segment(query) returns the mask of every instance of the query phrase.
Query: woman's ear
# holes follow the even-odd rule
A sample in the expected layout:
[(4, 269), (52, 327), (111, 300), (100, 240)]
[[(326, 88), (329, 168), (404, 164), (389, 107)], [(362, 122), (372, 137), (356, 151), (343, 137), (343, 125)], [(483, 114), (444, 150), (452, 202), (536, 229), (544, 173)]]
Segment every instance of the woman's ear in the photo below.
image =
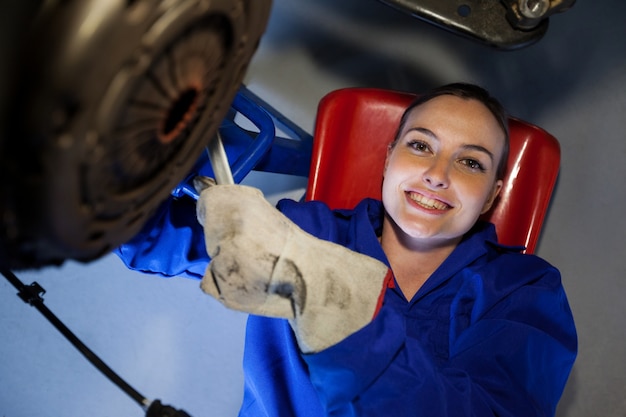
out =
[(392, 151), (394, 147), (393, 143), (390, 143), (387, 147), (387, 149), (384, 166), (383, 173), (383, 177), (385, 176), (388, 164), (389, 159)]
[(497, 180), (494, 184), (494, 185), (488, 198), (481, 212), (481, 214), (483, 214), (490, 210), (493, 205), (494, 202), (499, 194), (501, 190), (503, 185), (503, 181), (501, 180)]

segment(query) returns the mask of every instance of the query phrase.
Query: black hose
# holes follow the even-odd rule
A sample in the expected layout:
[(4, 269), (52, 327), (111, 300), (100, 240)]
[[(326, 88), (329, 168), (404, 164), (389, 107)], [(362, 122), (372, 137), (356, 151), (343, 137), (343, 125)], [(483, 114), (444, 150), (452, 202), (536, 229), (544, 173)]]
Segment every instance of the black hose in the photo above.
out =
[(109, 367), (92, 351), (68, 328), (44, 305), (42, 295), (46, 292), (39, 284), (35, 282), (27, 286), (23, 283), (10, 271), (4, 269), (0, 271), (5, 277), (18, 291), (18, 296), (25, 302), (33, 306), (44, 315), (53, 326), (58, 330), (99, 370), (108, 378), (141, 406), (144, 410), (150, 405), (150, 401), (142, 395), (127, 383)]

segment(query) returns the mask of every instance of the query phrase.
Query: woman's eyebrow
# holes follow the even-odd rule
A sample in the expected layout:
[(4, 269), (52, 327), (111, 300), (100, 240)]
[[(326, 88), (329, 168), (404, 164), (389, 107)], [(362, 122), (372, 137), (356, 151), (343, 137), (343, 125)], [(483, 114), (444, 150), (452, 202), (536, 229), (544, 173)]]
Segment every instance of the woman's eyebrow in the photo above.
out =
[(462, 148), (470, 150), (475, 150), (487, 154), (492, 161), (494, 160), (494, 156), (493, 153), (486, 148), (480, 145), (470, 144), (464, 144)]
[(420, 133), (424, 134), (434, 139), (439, 140), (439, 139), (434, 132), (433, 132), (429, 129), (422, 127), (413, 127), (409, 129), (408, 128), (407, 133), (411, 131), (416, 131)]

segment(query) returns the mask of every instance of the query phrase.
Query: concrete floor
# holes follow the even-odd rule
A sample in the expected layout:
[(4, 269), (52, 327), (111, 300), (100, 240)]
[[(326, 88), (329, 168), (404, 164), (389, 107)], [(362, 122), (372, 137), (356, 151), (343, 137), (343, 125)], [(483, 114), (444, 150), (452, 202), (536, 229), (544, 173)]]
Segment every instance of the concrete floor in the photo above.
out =
[[(560, 268), (579, 331), (580, 353), (557, 413), (558, 417), (626, 416), (626, 334), (623, 322), (626, 315), (626, 245), (622, 242), (626, 233), (626, 139), (622, 129), (626, 113), (626, 27), (623, 23), (626, 5), (619, 0), (579, 1), (571, 11), (552, 17), (547, 35), (538, 44), (513, 52), (495, 51), (406, 16), (374, 0), (275, 0), (268, 30), (245, 78), (249, 88), (306, 130), (312, 132), (317, 102), (328, 91), (347, 86), (372, 86), (420, 92), (433, 85), (459, 80), (481, 83), (501, 99), (512, 114), (543, 127), (561, 140), (563, 167), (537, 253)], [(68, 262), (64, 267), (20, 274), (24, 282), (38, 281), (47, 291), (46, 304), (115, 370), (144, 395), (183, 408), (193, 416), (235, 416), (242, 396), (241, 360), (245, 315), (224, 309), (197, 289), (197, 282), (183, 279), (163, 280), (128, 271), (111, 255), (86, 265)], [(134, 403), (91, 367), (37, 312), (18, 300), (9, 284), (0, 279), (0, 414), (7, 417), (144, 415)], [(269, 174), (252, 174), (246, 181), (265, 190), (272, 202), (283, 196), (300, 197), (305, 183), (304, 179), (279, 177)]]

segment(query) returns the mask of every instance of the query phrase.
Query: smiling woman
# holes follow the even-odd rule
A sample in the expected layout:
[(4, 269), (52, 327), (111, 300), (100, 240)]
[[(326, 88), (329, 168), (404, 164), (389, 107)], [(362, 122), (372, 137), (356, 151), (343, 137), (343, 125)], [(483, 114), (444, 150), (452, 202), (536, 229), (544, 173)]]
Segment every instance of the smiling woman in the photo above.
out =
[[(409, 300), (420, 286), (454, 249), (483, 213), (490, 209), (502, 186), (502, 177), (498, 169), (507, 160), (503, 150), (508, 149), (508, 133), (504, 123), (506, 115), (499, 106), (492, 105), (494, 112), (486, 103), (495, 103), (484, 91), (472, 86), (458, 84), (439, 89), (413, 103), (404, 114), (396, 137), (390, 145), (385, 165), (382, 193), (386, 214), (383, 224), (382, 245), (392, 265), (396, 279)], [(419, 262), (415, 262), (416, 255), (422, 257)]]
[(394, 142), (388, 149), (380, 201), (367, 197), (351, 208), (334, 210), (321, 201), (279, 201), (276, 211), (257, 190), (239, 185), (213, 185), (199, 192), (196, 223), (193, 206), (172, 201), (153, 226), (117, 251), (125, 262), (140, 270), (170, 276), (179, 270), (189, 277), (204, 269), (201, 289), (228, 307), (249, 313), (244, 357), (245, 387), (240, 416), (290, 416), (299, 417), (346, 416), (408, 416), (511, 415), (553, 415), (577, 353), (576, 331), (558, 270), (544, 260), (498, 242), (494, 225), (477, 219), (492, 205), (502, 185), (501, 167), (507, 153), (506, 115), (482, 88), (458, 83), (435, 91), (406, 110)]

